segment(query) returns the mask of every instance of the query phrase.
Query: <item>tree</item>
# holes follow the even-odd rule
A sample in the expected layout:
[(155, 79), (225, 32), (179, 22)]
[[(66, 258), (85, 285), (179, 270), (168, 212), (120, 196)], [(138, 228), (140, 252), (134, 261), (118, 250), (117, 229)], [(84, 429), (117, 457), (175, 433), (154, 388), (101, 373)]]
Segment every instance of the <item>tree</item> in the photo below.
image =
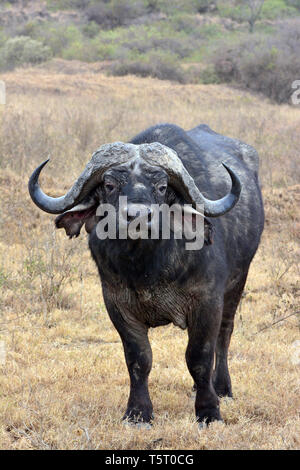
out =
[(242, 2), (241, 2), (247, 10), (246, 16), (248, 24), (249, 24), (249, 31), (251, 34), (254, 30), (254, 26), (256, 22), (259, 18), (264, 4), (265, 0), (242, 0)]

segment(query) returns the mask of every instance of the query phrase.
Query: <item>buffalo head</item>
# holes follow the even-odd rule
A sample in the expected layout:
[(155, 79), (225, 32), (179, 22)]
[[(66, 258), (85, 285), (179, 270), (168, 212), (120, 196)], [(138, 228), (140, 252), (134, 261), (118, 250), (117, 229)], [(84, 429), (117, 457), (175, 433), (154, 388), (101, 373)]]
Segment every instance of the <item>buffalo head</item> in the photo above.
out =
[(223, 164), (231, 177), (232, 185), (231, 191), (221, 199), (213, 201), (204, 197), (197, 187), (193, 179), (183, 165), (176, 152), (159, 143), (135, 145), (127, 143), (116, 142), (104, 145), (95, 152), (83, 172), (64, 196), (56, 198), (46, 196), (41, 189), (38, 181), (41, 171), (48, 161), (41, 164), (33, 173), (29, 181), (29, 192), (34, 203), (43, 210), (49, 213), (60, 214), (56, 220), (56, 227), (65, 229), (67, 234), (71, 237), (79, 235), (81, 228), (85, 223), (86, 232), (91, 232), (97, 221), (96, 214), (97, 207), (102, 203), (110, 203), (118, 210), (118, 204), (119, 196), (127, 196), (128, 205), (122, 209), (127, 212), (126, 216), (130, 218), (133, 205), (142, 205), (151, 218), (151, 204), (173, 203), (190, 204), (195, 208), (198, 204), (204, 207), (204, 215), (208, 217), (218, 217), (230, 211), (235, 205), (239, 198), (241, 187), (239, 179), (229, 167)]

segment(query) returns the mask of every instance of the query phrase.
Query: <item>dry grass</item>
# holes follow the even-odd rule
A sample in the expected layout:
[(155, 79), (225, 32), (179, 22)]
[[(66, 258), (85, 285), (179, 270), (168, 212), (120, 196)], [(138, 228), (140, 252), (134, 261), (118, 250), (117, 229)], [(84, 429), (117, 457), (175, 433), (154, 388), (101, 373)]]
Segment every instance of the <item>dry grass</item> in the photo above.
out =
[[(221, 86), (182, 86), (150, 79), (127, 78), (107, 78), (88, 69), (83, 73), (58, 73), (50, 68), (20, 71), (1, 76), (8, 88), (7, 106), (0, 108), (0, 173), (1, 195), (0, 282), (0, 339), (6, 344), (6, 361), (0, 368), (0, 448), (19, 449), (264, 449), (294, 449), (300, 447), (300, 394), (299, 365), (295, 359), (295, 343), (299, 338), (299, 317), (292, 315), (300, 309), (297, 303), (299, 244), (299, 188), (299, 165), (297, 161), (300, 141), (300, 109), (270, 104), (267, 100)], [(106, 314), (96, 271), (87, 249), (86, 236), (70, 241), (60, 232), (54, 233), (53, 218), (34, 207), (27, 193), (27, 179), (34, 167), (49, 155), (54, 157), (43, 178), (43, 186), (52, 195), (59, 195), (68, 188), (94, 150), (104, 142), (127, 139), (148, 126), (165, 120), (188, 128), (203, 121), (219, 132), (245, 140), (259, 150), (262, 162), (262, 178), (267, 222), (261, 246), (253, 263), (242, 304), (238, 312), (230, 352), (230, 362), (235, 398), (233, 403), (222, 399), (221, 408), (226, 424), (216, 423), (199, 432), (195, 423), (191, 391), (192, 381), (185, 364), (184, 353), (187, 341), (186, 333), (172, 326), (151, 330), (154, 363), (149, 383), (156, 417), (152, 431), (142, 431), (125, 427), (119, 422), (127, 402), (128, 380), (121, 343)]]

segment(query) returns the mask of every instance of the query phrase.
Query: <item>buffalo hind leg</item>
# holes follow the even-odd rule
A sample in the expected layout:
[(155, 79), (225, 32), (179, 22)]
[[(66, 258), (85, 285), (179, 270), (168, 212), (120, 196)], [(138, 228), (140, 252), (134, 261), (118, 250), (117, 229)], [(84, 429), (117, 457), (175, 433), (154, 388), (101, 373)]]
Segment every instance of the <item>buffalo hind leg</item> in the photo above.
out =
[(215, 348), (221, 320), (222, 309), (219, 305), (215, 308), (201, 306), (198, 313), (189, 319), (188, 330), (189, 340), (186, 352), (186, 359), (188, 368), (194, 380), (196, 392), (195, 405), (196, 418), (199, 423), (205, 422), (208, 424), (213, 421), (221, 419), (219, 407), (219, 400), (215, 392), (212, 381), (212, 375), (213, 369)]
[(152, 352), (148, 337), (148, 328), (143, 325), (138, 323), (134, 324), (126, 322), (116, 308), (110, 305), (106, 302), (107, 307), (110, 317), (120, 336), (123, 344), (126, 362), (130, 378), (130, 393), (126, 411), (123, 417), (123, 420), (127, 419), (130, 422), (137, 424), (141, 422), (149, 423), (153, 418), (153, 409), (148, 388), (148, 378), (152, 365)]
[(228, 367), (228, 352), (230, 341), (234, 326), (234, 319), (236, 311), (240, 301), (247, 277), (247, 272), (242, 280), (231, 290), (224, 295), (224, 303), (222, 320), (216, 347), (216, 362), (213, 377), (214, 388), (218, 396), (223, 397), (232, 397), (232, 391), (231, 380)]

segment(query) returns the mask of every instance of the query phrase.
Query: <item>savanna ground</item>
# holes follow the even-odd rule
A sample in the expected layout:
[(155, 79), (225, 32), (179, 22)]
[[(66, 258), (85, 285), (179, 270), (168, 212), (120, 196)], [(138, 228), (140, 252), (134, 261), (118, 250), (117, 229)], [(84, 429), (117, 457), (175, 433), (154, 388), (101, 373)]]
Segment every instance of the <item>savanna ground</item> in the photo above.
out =
[[(300, 447), (299, 310), (297, 295), (299, 276), (299, 187), (300, 108), (270, 104), (266, 99), (219, 85), (181, 85), (134, 77), (110, 78), (93, 73), (92, 66), (67, 65), (58, 61), (52, 67), (20, 70), (0, 76), (7, 84), (7, 105), (0, 107), (0, 170), (1, 194), (0, 285), (0, 339), (7, 350), (0, 366), (0, 448), (19, 449), (295, 449)], [(261, 177), (266, 215), (266, 224), (261, 245), (252, 265), (242, 302), (237, 314), (230, 352), (230, 366), (235, 398), (234, 402), (221, 401), (221, 409), (225, 423), (214, 423), (207, 429), (199, 431), (194, 418), (194, 404), (191, 396), (192, 380), (187, 370), (184, 356), (188, 334), (173, 326), (157, 328), (150, 333), (154, 357), (150, 385), (155, 414), (155, 425), (148, 432), (125, 426), (120, 421), (127, 402), (129, 383), (121, 342), (106, 313), (96, 270), (88, 252), (86, 234), (70, 241), (62, 231), (54, 232), (53, 217), (41, 212), (32, 204), (27, 191), (27, 180), (33, 169), (50, 155), (52, 159), (42, 176), (44, 190), (54, 196), (64, 193), (81, 171), (95, 149), (105, 142), (128, 139), (149, 125), (169, 121), (187, 129), (202, 122), (219, 132), (245, 141), (256, 147), (261, 156)]]

